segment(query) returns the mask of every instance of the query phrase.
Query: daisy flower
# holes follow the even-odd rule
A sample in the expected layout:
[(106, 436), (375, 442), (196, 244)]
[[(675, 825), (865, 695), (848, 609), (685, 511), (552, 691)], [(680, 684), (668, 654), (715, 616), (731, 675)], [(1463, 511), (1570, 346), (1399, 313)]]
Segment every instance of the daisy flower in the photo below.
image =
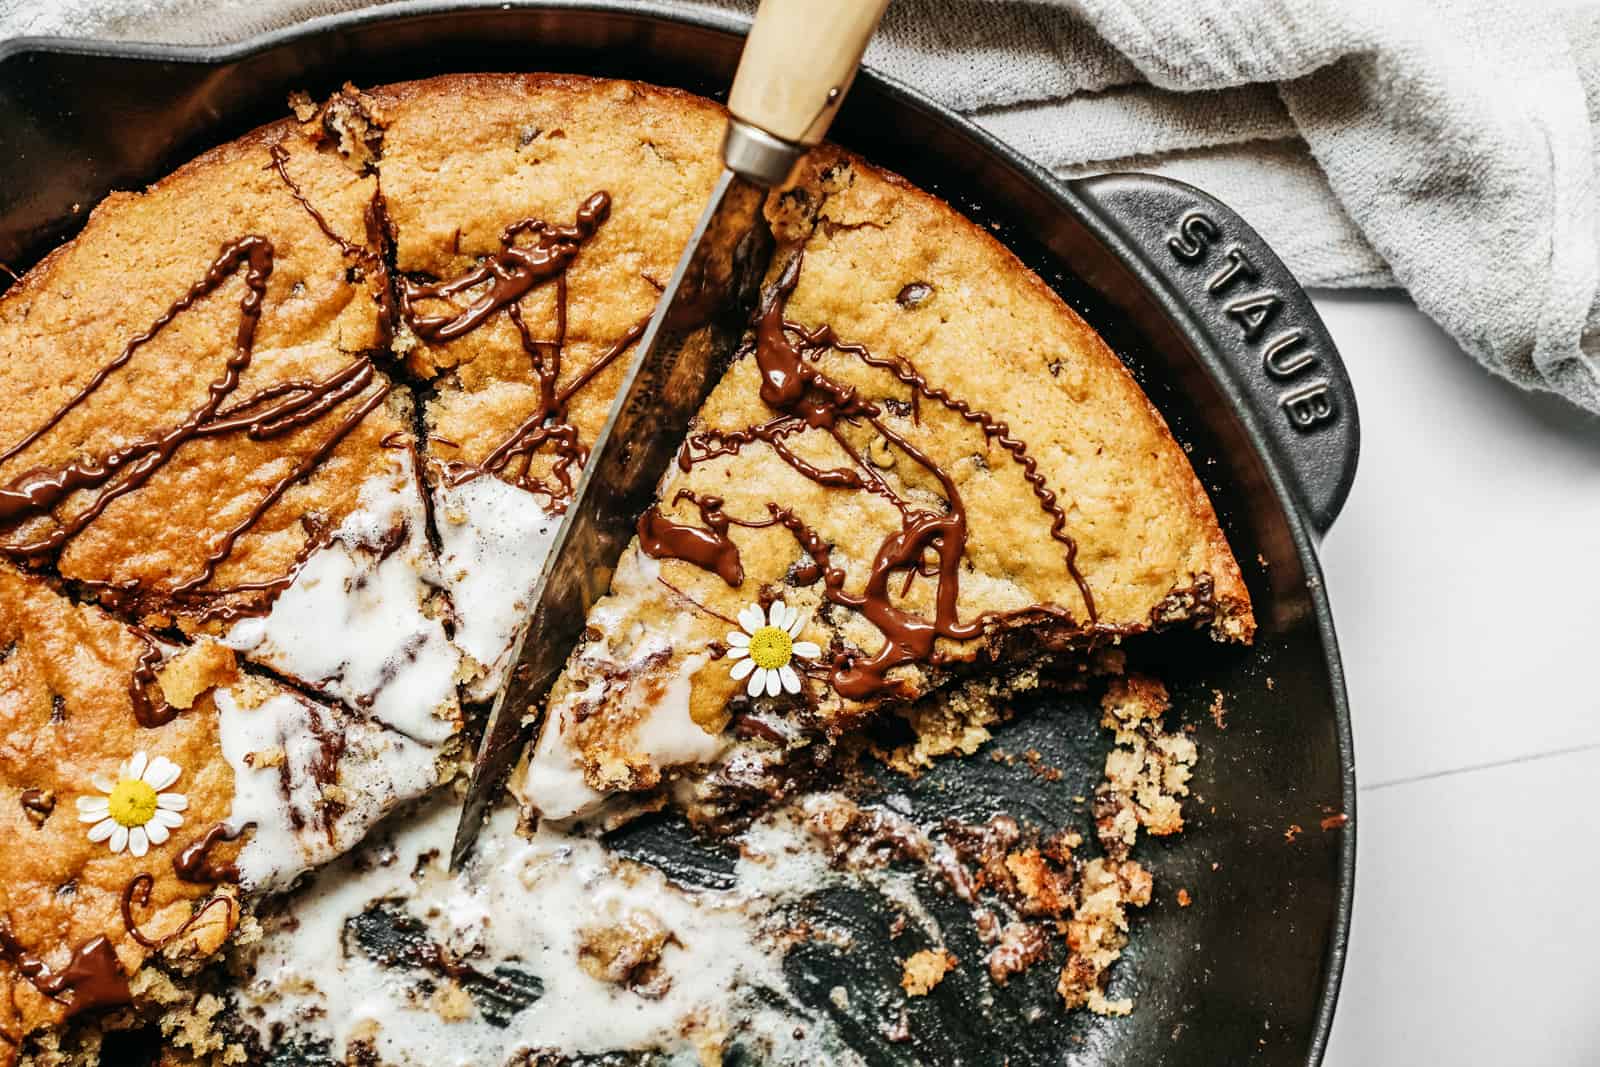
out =
[(107, 841), (111, 853), (121, 853), (125, 847), (135, 857), (145, 856), (151, 844), (162, 844), (183, 821), (181, 813), (189, 804), (183, 793), (161, 792), (179, 778), (182, 769), (161, 755), (151, 760), (143, 750), (120, 765), (116, 782), (101, 773), (92, 778), (93, 785), (106, 796), (80, 796), (76, 802), (80, 822), (93, 824), (87, 833), (91, 842)]
[(811, 660), (819, 659), (822, 649), (813, 642), (795, 640), (804, 625), (799, 610), (786, 606), (782, 600), (775, 600), (766, 614), (756, 603), (748, 606), (737, 615), (743, 631), (730, 631), (725, 639), (730, 646), (731, 675), (736, 681), (748, 677), (747, 692), (752, 698), (763, 694), (775, 697), (783, 690), (796, 695), (802, 690), (799, 676), (791, 664), (794, 657)]

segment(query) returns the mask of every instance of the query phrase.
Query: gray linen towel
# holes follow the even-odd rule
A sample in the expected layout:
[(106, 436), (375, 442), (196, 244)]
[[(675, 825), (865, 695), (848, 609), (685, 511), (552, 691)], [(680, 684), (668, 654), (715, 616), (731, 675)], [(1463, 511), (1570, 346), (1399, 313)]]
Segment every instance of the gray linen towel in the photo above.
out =
[[(1132, 166), (1194, 182), (1228, 201), (1257, 227), (1308, 285), (1401, 287), (1484, 365), (1525, 387), (1552, 390), (1600, 413), (1600, 137), (1600, 0), (915, 0), (894, 0), (867, 61), (960, 110), (1062, 177)], [(53, 34), (190, 43), (222, 43), (312, 16), (367, 5), (365, 0), (0, 0), (0, 35)], [(668, 6), (750, 12), (755, 0), (677, 0)]]

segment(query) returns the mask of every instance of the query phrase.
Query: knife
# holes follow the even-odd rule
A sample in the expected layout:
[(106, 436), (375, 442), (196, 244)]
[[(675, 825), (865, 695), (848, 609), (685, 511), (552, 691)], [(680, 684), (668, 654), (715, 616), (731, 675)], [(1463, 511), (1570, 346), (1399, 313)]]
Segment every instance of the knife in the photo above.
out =
[(742, 54), (729, 100), (730, 115), (722, 148), (724, 169), (634, 352), (607, 421), (597, 436), (533, 593), (534, 609), (517, 636), (507, 679), (495, 699), (476, 755), (451, 854), (451, 870), (459, 870), (471, 851), (495, 794), (525, 746), (541, 704), (584, 630), (589, 609), (608, 590), (613, 571), (700, 405), (738, 341), (772, 250), (761, 211), (769, 188), (783, 184), (807, 149), (820, 141), (834, 117), (888, 0), (762, 0)]

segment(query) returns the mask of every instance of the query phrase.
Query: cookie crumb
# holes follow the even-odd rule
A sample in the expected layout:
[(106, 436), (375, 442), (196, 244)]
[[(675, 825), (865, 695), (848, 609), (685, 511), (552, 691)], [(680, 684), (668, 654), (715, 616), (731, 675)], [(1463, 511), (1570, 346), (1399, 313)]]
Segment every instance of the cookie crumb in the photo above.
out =
[(917, 952), (904, 961), (901, 984), (908, 996), (925, 996), (940, 984), (947, 973), (957, 965), (958, 959), (946, 949), (930, 949)]

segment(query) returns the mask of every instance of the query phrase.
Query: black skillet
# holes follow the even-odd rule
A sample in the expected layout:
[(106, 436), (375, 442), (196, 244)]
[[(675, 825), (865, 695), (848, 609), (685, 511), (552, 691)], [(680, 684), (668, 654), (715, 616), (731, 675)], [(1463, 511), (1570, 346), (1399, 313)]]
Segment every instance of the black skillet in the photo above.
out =
[[(939, 194), (994, 232), (1105, 335), (1164, 414), (1209, 491), (1250, 586), (1261, 628), (1253, 649), (1234, 652), (1171, 634), (1137, 652), (1172, 685), (1176, 717), (1197, 726), (1201, 752), (1187, 832), (1136, 851), (1157, 873), (1157, 899), (1141, 916), (1109, 992), (1138, 1000), (1131, 1018), (1105, 1019), (1052, 1007), (1053, 972), (1043, 966), (997, 990), (980, 977), (981, 952), (959, 907), (929, 886), (927, 897), (964, 965), (909, 1010), (911, 1042), (887, 1036), (898, 1011), (898, 959), (923, 946), (914, 931), (890, 941), (888, 908), (867, 894), (821, 893), (811, 904), (855, 932), (857, 951), (799, 950), (787, 963), (793, 985), (812, 1010), (829, 1016), (872, 1063), (1310, 1065), (1321, 1062), (1336, 1002), (1351, 913), (1355, 850), (1353, 746), (1342, 672), (1315, 547), (1345, 501), (1358, 457), (1358, 421), (1350, 384), (1329, 337), (1297, 282), (1242, 219), (1206, 194), (1172, 181), (1129, 173), (1062, 184), (977, 128), (898, 82), (864, 69), (833, 130), (833, 138)], [(631, 2), (515, 3), (476, 7), (424, 0), (319, 19), (220, 50), (17, 39), (0, 47), (0, 260), (20, 271), (69, 234), (110, 189), (136, 187), (207, 147), (282, 115), (290, 89), (324, 93), (347, 79), (369, 85), (452, 71), (556, 70), (635, 78), (713, 95), (731, 82), (744, 23), (734, 18), (682, 15)], [(1105, 747), (1088, 700), (1054, 696), (1035, 701), (990, 746), (1004, 754), (1036, 749), (1066, 775), (1048, 782), (1021, 760), (956, 760), (915, 782), (885, 781), (885, 789), (913, 795), (918, 811), (978, 820), (1003, 809), (1044, 828), (1087, 821), (1074, 797), (1091, 794)], [(717, 882), (726, 860), (665, 822), (625, 833), (614, 843), (688, 881)], [(1218, 730), (1208, 710), (1217, 692), (1223, 694), (1227, 729)], [(836, 984), (852, 990), (844, 1012), (828, 996)]]

